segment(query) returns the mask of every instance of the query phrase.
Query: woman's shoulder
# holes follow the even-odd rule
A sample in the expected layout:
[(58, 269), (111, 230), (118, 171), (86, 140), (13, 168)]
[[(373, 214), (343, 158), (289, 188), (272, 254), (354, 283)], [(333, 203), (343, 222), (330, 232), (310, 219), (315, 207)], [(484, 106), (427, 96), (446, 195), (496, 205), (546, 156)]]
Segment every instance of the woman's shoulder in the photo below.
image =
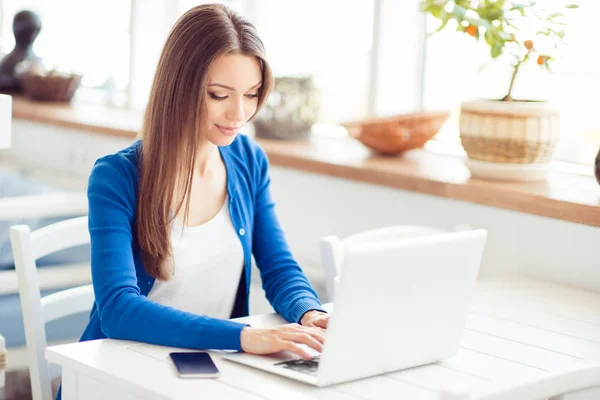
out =
[(251, 138), (244, 134), (238, 134), (235, 140), (226, 149), (235, 171), (241, 176), (246, 178), (254, 185), (259, 184), (266, 175), (268, 167), (268, 161), (267, 156), (263, 149)]
[(141, 141), (137, 140), (129, 146), (114, 153), (106, 155), (97, 159), (92, 169), (90, 177), (90, 184), (97, 181), (106, 181), (114, 183), (121, 181), (129, 182), (133, 181), (137, 182), (139, 179), (139, 157), (141, 150)]
[(242, 158), (245, 162), (249, 162), (260, 165), (268, 159), (263, 149), (251, 138), (244, 134), (238, 134), (233, 142), (229, 147), (231, 153), (235, 156)]

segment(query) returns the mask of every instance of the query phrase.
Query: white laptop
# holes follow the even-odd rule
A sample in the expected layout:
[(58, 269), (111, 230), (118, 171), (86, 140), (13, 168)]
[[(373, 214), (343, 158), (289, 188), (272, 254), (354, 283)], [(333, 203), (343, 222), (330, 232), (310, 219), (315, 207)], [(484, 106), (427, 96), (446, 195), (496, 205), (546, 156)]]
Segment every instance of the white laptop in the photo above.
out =
[(328, 325), (323, 351), (320, 355), (310, 348), (315, 356), (312, 360), (304, 360), (289, 352), (266, 356), (237, 353), (221, 354), (224, 358), (320, 387), (436, 362), (453, 356), (458, 350), (478, 272), (487, 235), (486, 230), (473, 230), (362, 244), (345, 249), (341, 272), (336, 290), (335, 301)]

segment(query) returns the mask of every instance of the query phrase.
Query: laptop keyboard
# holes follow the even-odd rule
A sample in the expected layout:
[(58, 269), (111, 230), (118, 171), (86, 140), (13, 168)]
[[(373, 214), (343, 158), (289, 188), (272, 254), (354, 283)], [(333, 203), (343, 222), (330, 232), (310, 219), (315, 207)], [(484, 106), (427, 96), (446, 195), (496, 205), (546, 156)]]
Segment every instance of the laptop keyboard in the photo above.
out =
[(316, 356), (309, 360), (301, 359), (292, 360), (283, 362), (275, 363), (274, 366), (279, 366), (290, 369), (295, 371), (304, 373), (309, 375), (316, 376), (320, 359), (320, 356)]

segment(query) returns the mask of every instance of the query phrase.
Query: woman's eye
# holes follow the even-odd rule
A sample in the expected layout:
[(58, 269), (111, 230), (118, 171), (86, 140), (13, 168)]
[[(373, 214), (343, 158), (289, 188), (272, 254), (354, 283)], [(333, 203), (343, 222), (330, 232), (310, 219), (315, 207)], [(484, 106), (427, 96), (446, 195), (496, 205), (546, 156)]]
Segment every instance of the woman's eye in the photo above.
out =
[(209, 93), (211, 98), (215, 100), (220, 101), (224, 100), (228, 97), (226, 96), (221, 97), (216, 95), (212, 93)]
[(246, 95), (248, 98), (253, 99), (258, 97), (258, 94), (250, 94)]

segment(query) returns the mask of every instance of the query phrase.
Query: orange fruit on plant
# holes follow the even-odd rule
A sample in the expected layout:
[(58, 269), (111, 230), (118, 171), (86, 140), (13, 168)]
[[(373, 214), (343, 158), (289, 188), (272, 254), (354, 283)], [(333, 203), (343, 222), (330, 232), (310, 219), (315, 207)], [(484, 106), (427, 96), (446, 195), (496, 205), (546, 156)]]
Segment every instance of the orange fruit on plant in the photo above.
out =
[(531, 50), (533, 47), (533, 41), (531, 40), (526, 40), (524, 43), (525, 47), (527, 50)]
[(473, 25), (469, 25), (465, 30), (468, 34), (474, 37), (478, 31), (478, 30), (477, 26)]
[(540, 55), (537, 60), (537, 64), (539, 65), (543, 65), (545, 62), (547, 58), (547, 56)]

